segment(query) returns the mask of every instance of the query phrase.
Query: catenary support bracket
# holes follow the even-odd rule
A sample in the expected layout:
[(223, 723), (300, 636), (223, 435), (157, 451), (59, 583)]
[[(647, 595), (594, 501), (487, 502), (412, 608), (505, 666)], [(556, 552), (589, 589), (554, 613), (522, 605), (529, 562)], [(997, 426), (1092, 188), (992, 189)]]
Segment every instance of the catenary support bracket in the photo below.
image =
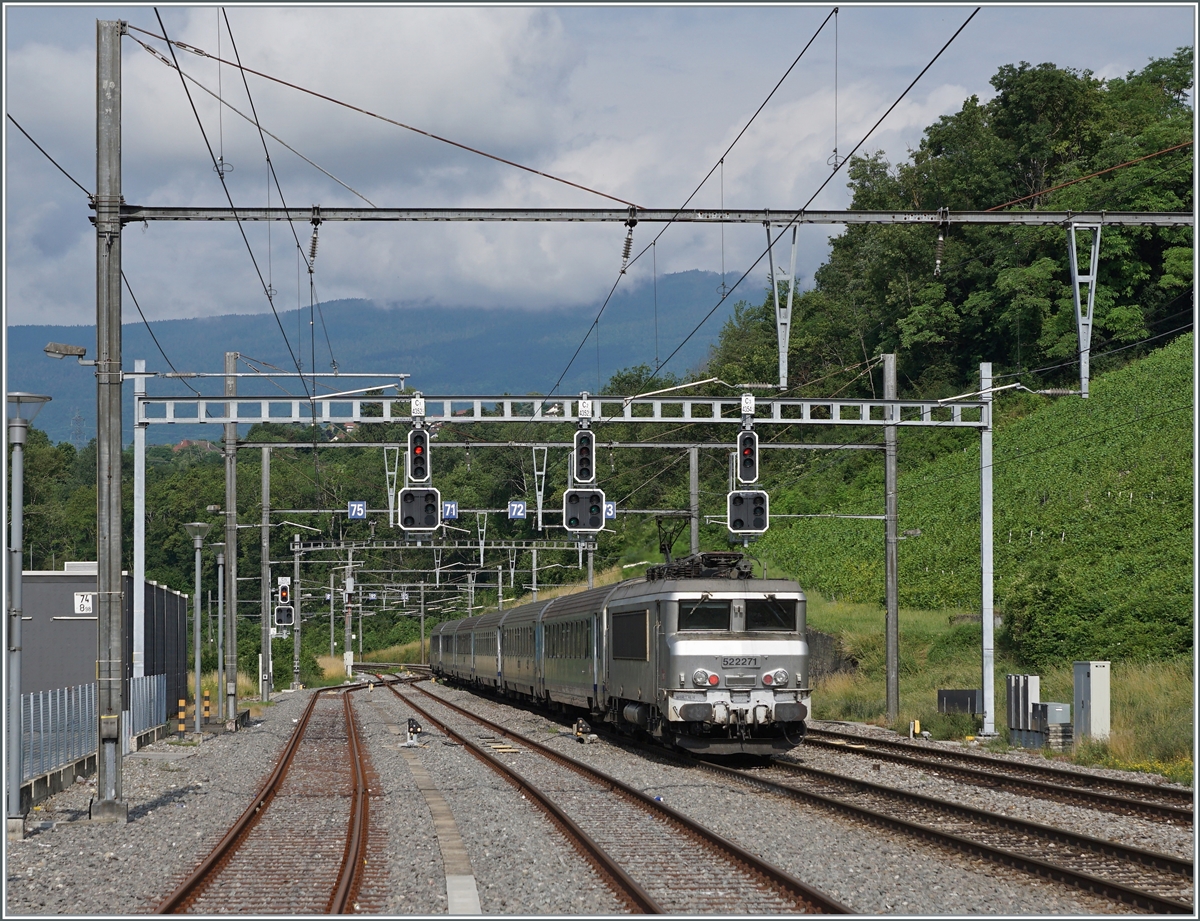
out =
[[(1102, 224), (1072, 222), (1069, 226), (1069, 251), (1075, 312), (1078, 336), (1081, 392), (1082, 399), (1088, 398), (1090, 371), (1090, 343), (1093, 326), (1096, 285), (1098, 274), (1100, 245)], [(1090, 257), (1086, 275), (1082, 273), (1079, 267), (1076, 232), (1080, 230), (1092, 233)], [(1083, 307), (1081, 288), (1083, 284), (1087, 284), (1086, 312)]]

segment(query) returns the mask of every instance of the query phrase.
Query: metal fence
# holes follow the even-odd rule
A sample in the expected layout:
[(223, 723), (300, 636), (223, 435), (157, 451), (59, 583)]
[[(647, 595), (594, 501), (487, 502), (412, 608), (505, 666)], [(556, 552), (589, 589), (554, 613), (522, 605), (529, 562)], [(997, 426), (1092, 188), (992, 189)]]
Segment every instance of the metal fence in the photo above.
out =
[(22, 725), (24, 743), (22, 780), (29, 780), (95, 752), (97, 747), (97, 720), (96, 683), (75, 686), (21, 695)]
[[(95, 683), (21, 695), (23, 748), (22, 782), (40, 776), (96, 752), (98, 715)], [(166, 722), (167, 702), (166, 675), (154, 675), (129, 680), (131, 708), (123, 713), (123, 751), (129, 753), (131, 737)]]
[(126, 755), (130, 752), (130, 738), (167, 722), (167, 675), (161, 674), (130, 679), (129, 684), (130, 709), (123, 714), (122, 726), (126, 728), (123, 734), (123, 750)]

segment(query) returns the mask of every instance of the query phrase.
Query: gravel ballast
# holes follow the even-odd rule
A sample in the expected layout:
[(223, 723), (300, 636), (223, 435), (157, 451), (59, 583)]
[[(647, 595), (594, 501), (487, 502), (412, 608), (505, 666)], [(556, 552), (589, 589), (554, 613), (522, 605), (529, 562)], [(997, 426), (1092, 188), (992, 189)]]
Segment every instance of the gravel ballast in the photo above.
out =
[[(753, 790), (607, 742), (580, 745), (563, 722), (450, 687), (423, 683), (422, 687), (590, 764), (654, 796), (863, 914), (1070, 914), (1129, 913), (1127, 906)], [(7, 843), (7, 915), (112, 915), (150, 912), (196, 864), (244, 809), (272, 766), (312, 692), (281, 693), (243, 731), (207, 737), (199, 747), (162, 740), (125, 760), (124, 780), (131, 821), (126, 825), (93, 824), (86, 819), (94, 784), (76, 784), (30, 814), (26, 840)], [(442, 854), (429, 807), (409, 765), (417, 763), (429, 774), (451, 812), (474, 873), (481, 910), (486, 914), (608, 915), (623, 911), (613, 895), (546, 817), (509, 784), (418, 716), (425, 729), (416, 748), (402, 746), (411, 709), (386, 689), (355, 694), (356, 716), (376, 774), (368, 871), (359, 897), (365, 911), (395, 915), (439, 915), (447, 910)], [(805, 764), (843, 771), (856, 764), (868, 780), (892, 784), (1169, 853), (1192, 854), (1192, 831), (1133, 817), (1122, 817), (967, 785), (866, 758), (802, 747), (795, 755)]]

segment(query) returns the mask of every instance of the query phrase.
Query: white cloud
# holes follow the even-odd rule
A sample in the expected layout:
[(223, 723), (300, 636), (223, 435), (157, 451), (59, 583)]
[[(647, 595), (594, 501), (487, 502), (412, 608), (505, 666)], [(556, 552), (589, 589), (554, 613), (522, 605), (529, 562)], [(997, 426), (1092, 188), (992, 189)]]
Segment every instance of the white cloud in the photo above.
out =
[[(230, 6), (227, 11), (245, 64), (373, 111), (648, 207), (682, 205), (829, 12), (815, 7), (430, 8)], [(621, 225), (325, 223), (315, 276), (320, 297), (514, 307), (593, 303), (603, 297), (617, 276), (625, 230)], [(252, 76), (250, 88), (263, 125), (381, 206), (618, 207), (612, 202), (471, 154)], [(970, 94), (990, 97), (989, 79), (1001, 64), (1046, 60), (1107, 75), (1123, 74), (1192, 41), (1192, 11), (1165, 7), (1041, 7), (986, 7), (864, 147), (901, 162), (935, 118), (956, 111)], [(87, 323), (94, 318), (94, 242), (82, 196), (10, 126), (6, 126), (6, 307), (8, 323)], [(159, 28), (150, 8), (6, 8), (6, 107), (81, 184), (94, 185), (94, 19), (120, 16), (153, 32)], [(827, 27), (692, 205), (718, 206), (743, 208), (800, 207), (828, 175), (833, 143), (833, 31)], [(178, 76), (127, 38), (124, 42), (124, 188), (127, 201), (160, 205), (224, 205), (224, 198)], [(269, 309), (235, 224), (162, 224), (126, 229), (125, 269), (150, 319)], [(968, 15), (970, 7), (849, 7), (839, 15), (838, 146), (843, 157)], [(760, 225), (719, 227), (672, 227), (655, 247), (658, 273), (700, 268), (742, 273), (764, 250)], [(233, 167), (227, 182), (237, 205), (275, 204), (256, 130), (191, 86), (209, 140)], [(272, 273), (281, 308), (308, 302), (306, 274), (297, 285), (295, 245), (289, 227), (273, 225), (269, 258), (264, 225), (245, 227), (263, 271)], [(269, 140), (283, 192), (291, 206), (362, 204), (336, 183)], [(161, 9), (172, 37), (217, 53), (218, 9), (168, 6)], [(235, 69), (180, 51), (185, 70), (249, 113)], [(800, 231), (800, 273), (810, 279), (838, 228), (807, 226)], [(848, 204), (845, 176), (839, 172), (813, 206), (835, 208)], [(631, 269), (622, 284), (645, 283), (652, 272), (649, 255)], [(636, 253), (662, 228), (641, 223), (633, 233)], [(766, 263), (748, 278), (745, 297), (758, 297)], [(306, 249), (310, 226), (296, 229)], [(220, 54), (234, 57), (226, 36)]]

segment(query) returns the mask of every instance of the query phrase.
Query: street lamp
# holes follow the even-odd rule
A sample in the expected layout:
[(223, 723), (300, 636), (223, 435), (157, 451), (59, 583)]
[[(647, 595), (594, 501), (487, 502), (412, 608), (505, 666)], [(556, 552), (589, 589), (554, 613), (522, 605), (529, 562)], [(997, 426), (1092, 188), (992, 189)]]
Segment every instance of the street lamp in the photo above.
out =
[(7, 835), (9, 839), (21, 839), (24, 835), (24, 819), (21, 809), (22, 756), (23, 738), (21, 720), (22, 588), (23, 532), (23, 455), (28, 427), (44, 405), (51, 400), (50, 396), (19, 392), (7, 394), (7, 428), (9, 443), (12, 447), (11, 474), (11, 493), (10, 591), (8, 628), (9, 670), (8, 712), (8, 760)]
[(209, 523), (193, 522), (182, 525), (193, 541), (195, 561), (194, 621), (193, 628), (195, 683), (195, 732), (199, 738), (201, 731), (201, 666), (200, 623), (201, 569), (201, 551), (204, 538), (212, 527)]

